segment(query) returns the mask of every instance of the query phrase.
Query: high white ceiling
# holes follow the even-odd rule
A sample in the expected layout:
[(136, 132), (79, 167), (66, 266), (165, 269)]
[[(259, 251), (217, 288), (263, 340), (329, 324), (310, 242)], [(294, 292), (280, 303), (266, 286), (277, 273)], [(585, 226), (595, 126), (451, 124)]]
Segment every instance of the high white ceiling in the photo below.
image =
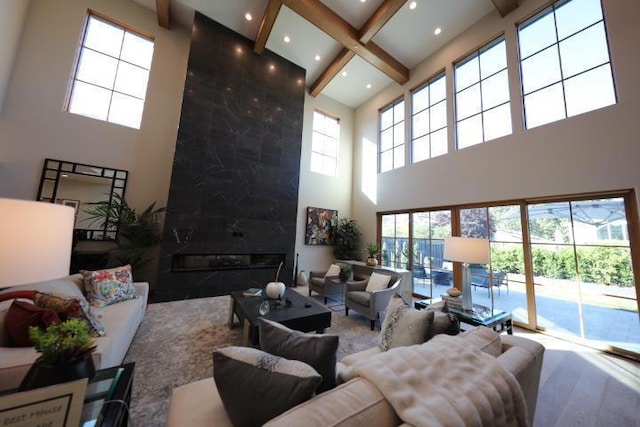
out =
[[(410, 10), (408, 1), (373, 38), (374, 42), (410, 70), (470, 26), (489, 13), (498, 13), (491, 0), (416, 0), (417, 8)], [(307, 87), (312, 84), (343, 48), (341, 44), (285, 6), (282, 6), (265, 47), (270, 50), (306, 69), (307, 73)], [(178, 24), (190, 28), (195, 10), (254, 41), (269, 0), (170, 0), (172, 25)], [(347, 75), (339, 74), (320, 92), (354, 109), (395, 81), (357, 55), (343, 68)], [(383, 2), (383, 0), (320, 0), (356, 29), (360, 29)], [(155, 0), (132, 0), (152, 10), (156, 11)], [(244, 19), (248, 11), (254, 18), (250, 21)], [(442, 29), (441, 35), (434, 35), (434, 30), (438, 27)], [(285, 43), (283, 39), (286, 34), (291, 42)], [(321, 59), (315, 60), (317, 54)]]

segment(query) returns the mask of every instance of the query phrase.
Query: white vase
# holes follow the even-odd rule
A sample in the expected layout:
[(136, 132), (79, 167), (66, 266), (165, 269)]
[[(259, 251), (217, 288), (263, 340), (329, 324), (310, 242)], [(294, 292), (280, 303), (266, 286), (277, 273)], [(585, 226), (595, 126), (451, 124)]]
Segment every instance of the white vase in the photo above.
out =
[(281, 299), (284, 294), (286, 287), (283, 282), (269, 282), (266, 287), (266, 293), (268, 298), (273, 299)]

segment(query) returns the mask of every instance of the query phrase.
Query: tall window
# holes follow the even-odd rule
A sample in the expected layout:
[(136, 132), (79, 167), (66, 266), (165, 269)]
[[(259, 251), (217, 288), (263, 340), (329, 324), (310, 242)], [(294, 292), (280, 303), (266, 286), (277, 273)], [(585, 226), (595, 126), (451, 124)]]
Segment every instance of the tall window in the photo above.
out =
[(382, 266), (390, 266), (396, 268), (406, 268), (409, 260), (409, 213), (391, 214), (382, 216), (382, 228), (381, 245)]
[(81, 46), (75, 69), (67, 108), (69, 112), (138, 129), (140, 128), (154, 46), (154, 42), (151, 36), (141, 34), (114, 22), (105, 17), (89, 11)]
[(404, 114), (404, 100), (402, 98), (380, 111), (380, 142), (379, 146), (380, 168), (380, 172), (384, 172), (390, 170), (403, 167), (405, 163), (405, 137)]
[(501, 37), (470, 55), (455, 66), (457, 144), (458, 150), (512, 133), (510, 107), (510, 101), (507, 68), (505, 37)]
[(518, 35), (521, 60), (522, 87), (525, 113), (525, 124), (528, 129), (617, 103), (616, 99), (604, 20), (600, 0), (572, 0), (560, 2), (545, 10), (519, 26)]
[(339, 119), (316, 110), (314, 111), (311, 161), (310, 170), (314, 172), (331, 176), (336, 176), (338, 151), (339, 131), (340, 133)]
[(432, 79), (412, 93), (412, 163), (417, 162), (447, 153), (447, 122), (446, 99), (446, 77), (444, 73)]

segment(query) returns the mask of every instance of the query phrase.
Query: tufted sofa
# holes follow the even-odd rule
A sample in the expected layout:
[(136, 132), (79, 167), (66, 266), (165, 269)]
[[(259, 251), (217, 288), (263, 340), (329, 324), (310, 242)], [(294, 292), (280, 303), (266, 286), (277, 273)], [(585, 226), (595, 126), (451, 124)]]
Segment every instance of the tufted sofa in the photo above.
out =
[[(103, 308), (93, 308), (92, 311), (104, 326), (106, 332), (104, 336), (96, 338), (97, 349), (93, 354), (96, 370), (118, 365), (122, 362), (146, 311), (149, 287), (148, 283), (144, 282), (134, 283), (138, 298), (116, 303)], [(0, 301), (0, 390), (12, 389), (18, 387), (30, 367), (39, 356), (33, 347), (13, 347), (9, 346), (10, 341), (5, 324), (6, 315), (13, 300)], [(0, 300), (3, 294), (17, 291), (29, 291), (33, 290), (65, 297), (84, 298), (83, 291), (83, 280), (81, 274), (5, 289), (0, 292)]]
[[(265, 426), (297, 426), (324, 427), (328, 426), (353, 427), (365, 425), (369, 427), (398, 426), (403, 424), (391, 405), (374, 385), (364, 378), (356, 377), (293, 408), (268, 422)], [(173, 389), (167, 422), (168, 427), (189, 425), (194, 427), (203, 426), (231, 427), (232, 425), (224, 408), (213, 378), (208, 378)], [(522, 389), (528, 412), (528, 422), (532, 425), (536, 405), (544, 348), (541, 344), (523, 337), (500, 335), (497, 344), (499, 354), (496, 358), (500, 365), (514, 376)], [(355, 364), (360, 360), (378, 357), (381, 353), (377, 347), (344, 358), (339, 366), (345, 367)], [(467, 340), (470, 345), (479, 345), (472, 340), (473, 335), (465, 334), (457, 335), (454, 339)], [(423, 378), (427, 383), (430, 378)]]

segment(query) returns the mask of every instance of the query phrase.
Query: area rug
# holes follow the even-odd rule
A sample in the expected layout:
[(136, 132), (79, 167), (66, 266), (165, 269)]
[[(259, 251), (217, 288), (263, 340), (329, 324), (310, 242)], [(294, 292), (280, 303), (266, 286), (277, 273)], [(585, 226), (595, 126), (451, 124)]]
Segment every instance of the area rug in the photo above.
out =
[[(240, 345), (242, 329), (239, 325), (232, 329), (227, 326), (230, 302), (230, 296), (217, 297), (159, 303), (149, 305), (144, 319), (138, 330), (123, 363), (135, 362), (134, 378), (130, 414), (130, 425), (139, 426), (164, 426), (171, 394), (173, 388), (195, 381), (211, 377), (213, 368), (212, 353), (215, 349), (231, 345)], [(376, 345), (378, 332), (369, 330), (369, 320), (352, 311), (347, 318), (343, 311), (332, 311), (332, 326), (325, 332), (339, 335), (338, 361), (346, 355), (361, 351)], [(304, 289), (296, 289), (305, 295)]]

